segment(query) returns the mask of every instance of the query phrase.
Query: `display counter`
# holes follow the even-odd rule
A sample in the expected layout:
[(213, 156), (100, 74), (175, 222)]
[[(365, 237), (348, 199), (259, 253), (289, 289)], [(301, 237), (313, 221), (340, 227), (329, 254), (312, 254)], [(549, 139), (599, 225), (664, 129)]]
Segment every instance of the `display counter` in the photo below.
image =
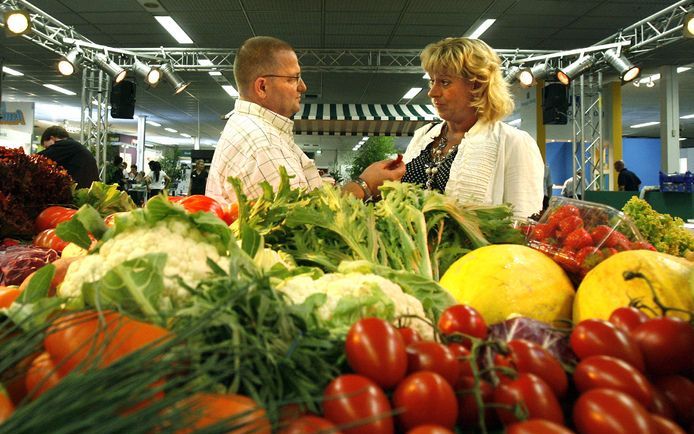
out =
[[(688, 219), (694, 219), (694, 193), (647, 191), (643, 197), (654, 209), (660, 213), (666, 213), (681, 218), (686, 221)], [(633, 196), (638, 194), (635, 192), (613, 191), (585, 191), (585, 200), (605, 204), (621, 210), (625, 203)]]

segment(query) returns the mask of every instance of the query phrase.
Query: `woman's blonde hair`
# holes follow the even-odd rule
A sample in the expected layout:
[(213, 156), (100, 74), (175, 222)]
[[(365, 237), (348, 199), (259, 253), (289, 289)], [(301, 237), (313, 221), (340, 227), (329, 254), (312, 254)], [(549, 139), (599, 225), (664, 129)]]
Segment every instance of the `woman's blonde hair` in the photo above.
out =
[(481, 40), (462, 37), (450, 37), (440, 41), (427, 45), (420, 54), (421, 64), (425, 71), (432, 73), (446, 73), (458, 75), (472, 84), (472, 99), (471, 106), (477, 109), (479, 119), (488, 122), (497, 122), (513, 112), (514, 106), (508, 85), (502, 76), (500, 58), (491, 47)]

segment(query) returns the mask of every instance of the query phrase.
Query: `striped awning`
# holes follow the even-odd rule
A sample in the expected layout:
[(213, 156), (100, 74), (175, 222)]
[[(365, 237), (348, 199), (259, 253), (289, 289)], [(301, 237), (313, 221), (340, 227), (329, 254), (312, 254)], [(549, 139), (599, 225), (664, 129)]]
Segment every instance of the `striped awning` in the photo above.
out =
[(304, 104), (301, 109), (294, 117), (294, 134), (319, 135), (340, 135), (357, 136), (361, 135), (412, 136), (415, 130), (428, 123), (438, 118), (432, 105), (359, 104)]

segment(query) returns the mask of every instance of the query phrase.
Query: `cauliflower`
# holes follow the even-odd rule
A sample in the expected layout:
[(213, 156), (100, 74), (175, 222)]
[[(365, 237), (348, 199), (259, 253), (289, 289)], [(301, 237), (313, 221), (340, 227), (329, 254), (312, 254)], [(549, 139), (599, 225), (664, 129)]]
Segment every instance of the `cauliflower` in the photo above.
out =
[(401, 323), (416, 329), (425, 339), (433, 339), (433, 328), (427, 321), (422, 304), (417, 298), (403, 292), (399, 286), (389, 280), (374, 274), (366, 274), (353, 272), (326, 274), (315, 280), (310, 275), (300, 275), (289, 278), (280, 283), (277, 289), (287, 295), (292, 303), (301, 304), (317, 294), (323, 294), (318, 300), (317, 315), (333, 333), (340, 335), (346, 334), (350, 326), (358, 319), (365, 316), (377, 316), (392, 322), (404, 315), (413, 315), (419, 318), (402, 318)]
[(83, 283), (98, 281), (114, 267), (126, 261), (137, 258), (149, 253), (166, 252), (167, 256), (163, 271), (164, 289), (162, 295), (163, 299), (177, 300), (188, 297), (189, 293), (184, 287), (180, 285), (178, 279), (193, 287), (211, 272), (207, 263), (208, 257), (224, 269), (228, 268), (228, 257), (220, 255), (218, 248), (208, 242), (200, 231), (184, 219), (168, 218), (156, 223), (152, 226), (134, 226), (117, 234), (103, 243), (97, 252), (71, 264), (61, 285), (58, 290), (58, 295), (65, 297), (80, 297)]

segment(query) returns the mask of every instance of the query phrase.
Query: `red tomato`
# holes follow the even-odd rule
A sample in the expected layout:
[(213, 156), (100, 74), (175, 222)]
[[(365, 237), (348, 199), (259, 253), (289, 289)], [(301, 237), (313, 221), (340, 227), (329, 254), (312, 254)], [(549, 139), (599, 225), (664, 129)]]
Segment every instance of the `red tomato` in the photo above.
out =
[(629, 395), (645, 407), (651, 406), (653, 398), (652, 387), (646, 377), (635, 368), (622, 360), (608, 356), (592, 356), (582, 360), (577, 366), (573, 376), (577, 389), (582, 393), (592, 389), (601, 388), (607, 388), (621, 391)]
[(404, 378), (407, 368), (407, 358), (404, 341), (396, 329), (385, 320), (378, 318), (363, 318), (354, 323), (349, 330), (346, 338), (345, 345), (347, 360), (351, 368), (357, 373), (371, 379), (382, 388), (390, 388), (394, 386)]
[(576, 402), (573, 409), (573, 422), (580, 434), (656, 434), (657, 430), (651, 416), (644, 407), (628, 395), (619, 391), (604, 389), (594, 389), (582, 394)]
[(43, 210), (37, 217), (34, 223), (36, 234), (47, 229), (53, 229), (60, 223), (71, 219), (73, 215), (77, 212), (77, 210), (60, 206), (52, 206)]
[(525, 421), (512, 424), (506, 428), (505, 434), (573, 434), (573, 432), (564, 426), (560, 425), (548, 420), (540, 419), (530, 419)]
[(299, 418), (290, 423), (286, 428), (281, 430), (279, 434), (325, 434), (329, 433), (334, 434), (339, 434), (340, 432), (335, 426), (335, 425), (326, 419), (317, 416), (307, 415)]
[(307, 415), (307, 411), (302, 405), (295, 403), (289, 403), (291, 404), (282, 405), (279, 410), (279, 418), (280, 426), (287, 426), (291, 422), (303, 416)]
[(271, 434), (271, 426), (264, 409), (252, 399), (243, 395), (202, 393), (197, 393), (185, 401), (184, 405), (190, 407), (189, 412), (194, 417), (190, 425), (177, 431), (177, 434), (189, 434), (209, 426), (222, 423), (228, 419), (228, 425), (234, 425), (243, 424), (243, 426), (227, 432), (231, 434)]
[(647, 372), (654, 375), (663, 375), (684, 373), (691, 368), (694, 357), (694, 328), (689, 323), (677, 318), (667, 317), (651, 318), (637, 327), (631, 334), (637, 343), (645, 359)]
[(452, 431), (439, 425), (432, 425), (429, 424), (425, 425), (421, 425), (407, 432), (407, 434), (454, 434)]
[(464, 377), (473, 375), (471, 364), (471, 354), (470, 350), (463, 345), (459, 343), (454, 343), (447, 344), (447, 346), (457, 360), (458, 361), (459, 371), (458, 379)]
[(78, 367), (85, 369), (97, 362), (99, 367), (107, 366), (120, 358), (129, 354), (150, 344), (155, 344), (170, 336), (167, 330), (154, 325), (134, 320), (115, 312), (103, 312), (103, 319), (95, 311), (84, 311), (65, 315), (55, 320), (49, 328), (43, 343), (61, 377)]
[(326, 388), (323, 395), (323, 403), (324, 417), (337, 426), (350, 425), (350, 429), (343, 429), (344, 434), (394, 434), (394, 424), (391, 415), (391, 409), (388, 399), (381, 388), (368, 378), (358, 375), (348, 374), (339, 376), (332, 381)]
[(6, 308), (10, 306), (19, 296), (22, 292), (19, 287), (13, 286), (8, 287), (0, 286), (0, 308)]
[(482, 401), (485, 406), (484, 411), (485, 424), (487, 428), (497, 424), (496, 414), (493, 408), (487, 405), (493, 403), (494, 388), (491, 384), (481, 378), (476, 389), (474, 377), (462, 377), (457, 388), (459, 414), (458, 421), (463, 428), (470, 428), (479, 426), (480, 414), (475, 393), (479, 393)]
[[(486, 338), (488, 333), (487, 325), (482, 316), (478, 311), (471, 307), (463, 304), (458, 304), (445, 309), (438, 320), (438, 329), (443, 335), (448, 336), (456, 334), (461, 334), (465, 336), (470, 336), (481, 339)], [(462, 343), (469, 347), (470, 343), (470, 339), (463, 339)]]
[(46, 229), (35, 236), (33, 240), (33, 244), (39, 247), (49, 248), (61, 252), (69, 244), (67, 241), (63, 241), (55, 232), (55, 229)]
[(651, 415), (652, 418), (657, 430), (657, 434), (686, 434), (684, 430), (672, 421), (658, 415)]
[(4, 388), (0, 387), (0, 425), (11, 416), (14, 411), (14, 405), (12, 401), (7, 393)]
[(420, 335), (417, 331), (410, 327), (400, 327), (396, 328), (402, 337), (406, 347), (415, 342), (417, 342), (422, 340)]
[(188, 197), (186, 196), (168, 196), (167, 198), (169, 202), (175, 203), (179, 203)]
[(458, 414), (458, 408), (455, 394), (449, 383), (441, 375), (428, 371), (420, 371), (406, 377), (398, 386), (393, 395), (393, 404), (396, 410), (401, 412), (397, 415), (400, 426), (405, 430), (410, 430), (420, 425), (433, 424), (452, 429), (456, 422)]
[(568, 381), (567, 376), (560, 362), (547, 350), (534, 342), (519, 339), (517, 340), (511, 340), (508, 344), (512, 361), (518, 372), (522, 372), (534, 374), (544, 380), (552, 389), (557, 397), (563, 397), (566, 393), (568, 386)]
[(506, 383), (499, 384), (494, 393), (494, 402), (502, 406), (495, 409), (501, 420), (506, 426), (519, 421), (514, 414), (513, 408), (518, 405), (522, 406), (525, 410), (528, 418), (535, 418), (546, 419), (560, 424), (564, 424), (564, 417), (559, 403), (550, 386), (542, 379), (532, 374), (526, 373), (520, 373), (516, 379)]
[(189, 213), (193, 213), (201, 211), (213, 213), (223, 220), (225, 219), (224, 209), (222, 207), (217, 201), (209, 197), (202, 195), (192, 195), (179, 202)]
[(679, 420), (686, 426), (694, 422), (694, 383), (685, 377), (677, 375), (672, 375), (659, 378), (653, 381), (655, 388), (662, 392), (672, 405)]
[(33, 360), (26, 375), (25, 381), (26, 389), (30, 395), (31, 399), (35, 399), (49, 389), (58, 384), (62, 376), (58, 374), (55, 366), (48, 353), (43, 352)]
[(649, 319), (649, 317), (642, 311), (634, 307), (621, 307), (614, 310), (611, 314), (608, 320), (619, 328), (629, 333), (631, 333), (636, 327)]
[(442, 376), (451, 386), (455, 385), (459, 378), (460, 372), (460, 365), (456, 356), (449, 348), (442, 344), (431, 341), (421, 341), (414, 343), (407, 347), (407, 360), (406, 365), (408, 373), (413, 373), (419, 371), (429, 371), (434, 372)]
[(618, 358), (623, 360), (635, 367), (640, 371), (644, 373), (644, 364), (643, 357), (635, 340), (626, 333), (609, 322), (603, 320), (591, 319), (582, 321), (576, 325), (570, 336), (570, 345), (580, 360), (595, 355), (606, 355)]
[(223, 219), (228, 225), (230, 225), (237, 220), (239, 215), (238, 204), (236, 201), (235, 203), (223, 205), (224, 216)]
[(675, 410), (674, 405), (669, 398), (654, 385), (652, 388), (653, 394), (653, 399), (651, 403), (651, 406), (647, 408), (651, 413), (661, 416), (674, 421), (676, 420), (676, 414)]

